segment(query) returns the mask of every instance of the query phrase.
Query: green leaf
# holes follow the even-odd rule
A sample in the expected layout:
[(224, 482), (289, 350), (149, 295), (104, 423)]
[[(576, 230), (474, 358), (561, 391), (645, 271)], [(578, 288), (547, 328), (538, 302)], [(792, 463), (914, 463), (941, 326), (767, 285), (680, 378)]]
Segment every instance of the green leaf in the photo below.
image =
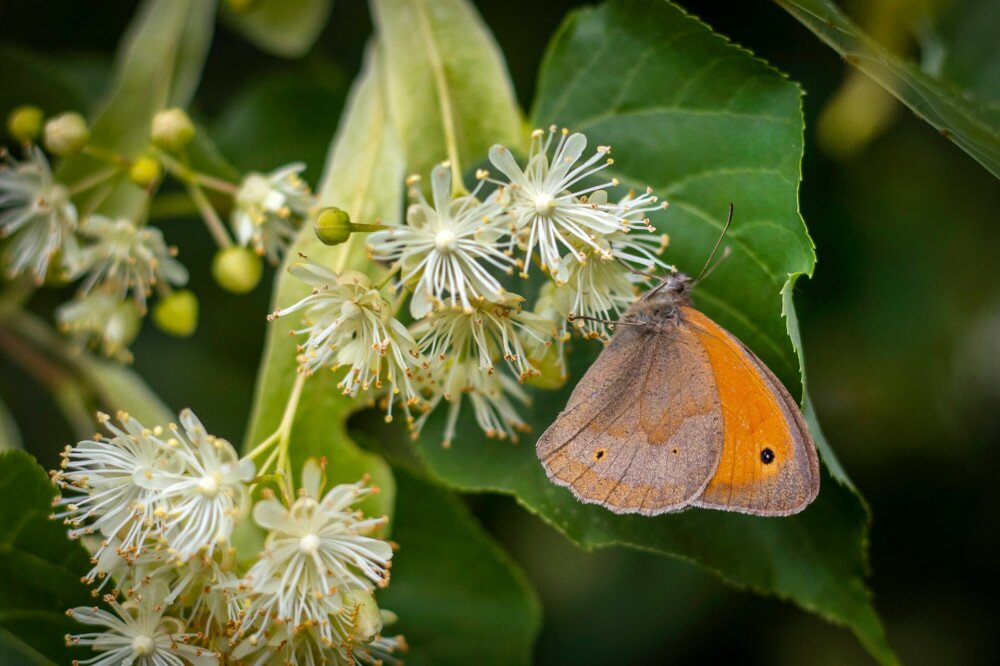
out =
[(228, 21), (252, 43), (259, 48), (279, 56), (290, 58), (302, 56), (312, 47), (326, 25), (333, 4), (332, 0), (257, 0), (244, 12), (229, 11), (225, 15)]
[[(790, 293), (797, 276), (811, 273), (816, 258), (798, 210), (797, 193), (803, 144), (801, 90), (780, 74), (667, 2), (620, 1), (573, 13), (556, 36), (543, 63), (533, 119), (541, 127), (555, 122), (586, 133), (593, 145), (613, 145), (615, 161), (607, 173), (634, 187), (651, 186), (672, 204), (655, 222), (672, 236), (667, 258), (689, 273), (700, 269), (724, 225), (729, 200), (735, 203), (735, 220), (725, 242), (733, 252), (694, 292), (699, 307), (746, 342), (798, 396), (803, 393), (799, 336)], [(695, 561), (732, 584), (784, 598), (852, 630), (879, 661), (894, 661), (865, 585), (868, 513), (816, 428), (815, 434), (827, 466), (819, 499), (805, 513), (775, 520), (701, 509), (662, 517), (617, 516), (602, 508), (578, 503), (568, 490), (549, 483), (535, 455), (532, 437), (516, 445), (486, 439), (471, 423), (463, 424), (451, 450), (441, 449), (443, 414), (430, 421), (417, 446), (432, 473), (458, 490), (506, 492), (585, 548), (621, 544)], [(534, 391), (528, 418), (535, 434), (543, 432), (565, 405), (571, 386), (556, 392)], [(579, 378), (600, 349), (598, 345), (577, 340), (572, 343), (571, 377)]]
[(993, 174), (1000, 177), (1000, 108), (987, 106), (968, 92), (958, 92), (951, 84), (936, 79), (919, 69), (915, 64), (904, 61), (884, 49), (866, 35), (830, 0), (776, 0), (777, 4), (786, 10), (852, 65), (874, 80), (942, 134), (954, 142)]
[(393, 559), (392, 583), (377, 595), (380, 605), (398, 614), (400, 623), (384, 628), (387, 635), (403, 633), (411, 649), (401, 657), (408, 666), (455, 664), (529, 664), (541, 619), (539, 602), (522, 572), (484, 531), (459, 498), (401, 468), (395, 467), (398, 495), (394, 539), (400, 543), (400, 549)]
[(93, 605), (93, 600), (80, 578), (90, 569), (89, 556), (80, 544), (69, 540), (61, 523), (49, 519), (56, 490), (45, 472), (29, 454), (18, 451), (0, 453), (0, 495), (5, 499), (0, 505), (0, 578), (4, 583), (0, 588), (0, 659), (6, 664), (35, 664), (66, 663), (81, 656), (82, 650), (69, 650), (62, 639), (65, 634), (83, 631), (82, 627), (64, 615), (67, 608), (83, 605)]
[[(103, 107), (91, 121), (91, 144), (131, 158), (148, 148), (151, 120), (158, 111), (175, 106), (186, 108), (199, 82), (214, 30), (215, 0), (147, 0), (139, 9), (121, 43), (118, 54), (118, 69), (111, 93)], [(140, 219), (143, 215), (146, 198), (144, 191), (126, 179), (118, 177), (114, 187), (98, 208), (98, 212)], [(58, 171), (61, 182), (73, 183), (108, 167), (106, 163), (83, 153), (67, 159)]]
[(1000, 4), (992, 0), (957, 0), (946, 7), (944, 16), (935, 21), (933, 27), (923, 34), (921, 65), (926, 72), (937, 79), (947, 81), (970, 93), (994, 111), (1000, 110), (1000, 41), (996, 37), (996, 28), (1000, 23)]
[(165, 425), (176, 421), (176, 414), (170, 410), (137, 373), (131, 369), (117, 363), (97, 358), (90, 354), (82, 353), (77, 358), (79, 367), (89, 381), (97, 390), (101, 407), (106, 410), (124, 410), (145, 426)]
[[(245, 170), (268, 171), (286, 163), (306, 162), (305, 179), (314, 182), (322, 168), (328, 146), (316, 140), (316, 136), (332, 136), (336, 128), (337, 115), (344, 103), (347, 85), (341, 72), (332, 66), (321, 67), (316, 62), (307, 73), (283, 72), (257, 78), (230, 101), (213, 124), (213, 134), (222, 150), (236, 165)], [(251, 142), (246, 137), (255, 137)]]
[[(399, 144), (387, 114), (384, 86), (376, 50), (370, 48), (364, 71), (352, 90), (342, 121), (331, 147), (330, 155), (318, 194), (322, 205), (335, 205), (351, 212), (352, 220), (363, 223), (397, 215), (402, 197), (403, 162)], [(367, 499), (361, 508), (376, 515), (392, 513), (394, 487), (390, 468), (378, 455), (360, 450), (349, 438), (345, 423), (348, 416), (358, 408), (358, 401), (342, 395), (333, 372), (318, 372), (305, 382), (292, 430), (292, 459), (296, 468), (309, 456), (327, 456), (332, 462), (327, 472), (332, 482), (353, 482), (366, 472), (383, 491)], [(257, 383), (255, 404), (246, 444), (248, 449), (277, 430), (297, 378), (297, 340), (290, 334), (299, 324), (295, 317), (283, 317), (270, 324)], [(310, 292), (308, 286), (284, 270), (302, 254), (339, 272), (347, 268), (364, 269), (368, 264), (362, 238), (356, 235), (342, 245), (328, 248), (319, 242), (310, 226), (305, 224), (276, 279), (274, 302), (276, 307), (292, 305)]]
[(15, 335), (36, 354), (51, 363), (46, 372), (48, 386), (67, 421), (79, 437), (93, 434), (96, 424), (95, 412), (99, 409), (113, 414), (119, 410), (125, 410), (146, 426), (165, 425), (175, 420), (174, 414), (153, 392), (139, 375), (130, 368), (98, 357), (85, 350), (75, 350), (45, 320), (15, 306), (2, 311), (4, 322), (11, 334)]
[(90, 98), (86, 88), (58, 63), (46, 57), (10, 44), (0, 44), (0, 81), (4, 82), (0, 90), (0, 117), (5, 118), (9, 112), (20, 105), (29, 104), (37, 106), (50, 115), (69, 110), (86, 111), (90, 103)]
[(0, 399), (0, 452), (11, 450), (23, 449), (23, 442), (16, 421), (4, 402)]
[(462, 0), (371, 0), (372, 11), (381, 39), (391, 113), (404, 147), (408, 172), (426, 176), (434, 165), (447, 159), (458, 173), (483, 158), (493, 142), (517, 145), (521, 142), (521, 118), (503, 58), (492, 36), (470, 4)]

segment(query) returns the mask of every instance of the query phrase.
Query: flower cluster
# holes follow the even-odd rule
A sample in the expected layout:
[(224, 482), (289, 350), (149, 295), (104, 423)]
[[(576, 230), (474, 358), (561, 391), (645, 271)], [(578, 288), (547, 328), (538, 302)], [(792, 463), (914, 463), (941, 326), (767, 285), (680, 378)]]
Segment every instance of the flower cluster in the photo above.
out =
[(235, 204), (231, 219), (231, 223), (237, 242), (268, 258), (271, 262), (276, 264), (297, 232), (297, 225), (315, 203), (307, 183), (298, 175), (306, 168), (304, 163), (293, 163), (278, 169), (268, 175), (253, 172), (245, 176), (234, 197)]
[[(182, 336), (192, 334), (197, 324), (197, 299), (184, 288), (189, 273), (176, 259), (177, 249), (167, 245), (160, 230), (148, 222), (149, 199), (154, 196), (166, 170), (185, 186), (220, 248), (211, 268), (222, 287), (238, 293), (252, 289), (260, 279), (262, 256), (277, 264), (315, 200), (307, 184), (299, 177), (305, 166), (296, 162), (268, 174), (248, 173), (238, 185), (191, 169), (183, 151), (197, 131), (182, 109), (168, 109), (153, 116), (148, 147), (136, 155), (122, 155), (93, 144), (85, 119), (73, 112), (52, 118), (45, 124), (44, 145), (49, 154), (63, 159), (86, 153), (86, 160), (76, 159), (66, 183), (58, 181), (42, 148), (34, 142), (40, 132), (42, 112), (35, 107), (21, 107), (8, 118), (8, 131), (25, 143), (20, 161), (0, 148), (0, 235), (4, 277), (30, 279), (36, 286), (80, 279), (78, 297), (58, 309), (55, 316), (61, 329), (80, 343), (121, 361), (130, 361), (129, 346), (138, 333), (151, 296), (158, 296), (152, 320), (167, 333)], [(205, 189), (230, 198), (232, 239)], [(125, 217), (116, 214), (124, 210), (132, 211)], [(131, 205), (138, 197), (145, 205)]]
[(368, 519), (352, 505), (377, 490), (363, 482), (335, 486), (323, 495), (323, 468), (314, 461), (306, 463), (297, 499), (281, 502), (267, 489), (252, 511), (256, 524), (268, 533), (263, 550), (251, 565), (245, 553), (239, 557), (231, 539), (236, 526), (249, 512), (255, 466), (248, 458), (240, 459), (230, 443), (207, 433), (193, 413), (186, 409), (179, 416), (180, 424), (148, 429), (123, 412), (115, 425), (106, 414), (98, 417), (110, 433), (66, 448), (61, 469), (51, 475), (62, 492), (55, 517), (65, 520), (71, 537), (83, 539), (93, 553), (93, 568), (84, 580), (97, 584), (110, 611), (99, 607), (70, 609), (69, 616), (100, 630), (67, 636), (68, 645), (89, 646), (100, 654), (86, 664), (217, 664), (228, 658), (247, 664), (331, 664), (374, 663), (406, 647), (403, 639), (382, 637), (382, 625), (394, 616), (379, 610), (372, 591), (387, 584), (393, 547), (377, 535), (386, 518)]
[[(534, 131), (526, 164), (522, 167), (506, 147), (498, 145), (490, 150), (490, 161), (507, 179), (498, 181), (481, 169), (471, 193), (446, 162), (431, 171), (429, 201), (416, 175), (407, 180), (411, 200), (404, 224), (384, 224), (367, 239), (370, 259), (389, 264), (389, 278), (378, 285), (352, 271), (339, 274), (307, 260), (290, 269), (313, 289), (308, 296), (274, 313), (272, 319), (301, 311), (305, 323), (292, 332), (305, 336), (299, 359), (301, 369), (309, 374), (326, 367), (342, 373), (340, 387), (351, 394), (381, 390), (390, 417), (394, 402), (402, 403), (415, 437), (438, 404), (449, 403), (442, 439), (447, 447), (455, 436), (463, 397), (467, 397), (479, 426), (489, 436), (514, 439), (527, 426), (515, 405), (528, 399), (520, 384), (547, 372), (565, 375), (564, 343), (570, 336), (570, 319), (584, 336), (608, 339), (604, 323), (622, 315), (651, 271), (669, 267), (658, 258), (668, 241), (651, 223), (647, 214), (664, 206), (649, 190), (609, 201), (609, 190), (620, 183), (599, 174), (614, 163), (603, 145), (586, 157), (587, 137), (555, 128)], [(543, 286), (515, 279), (528, 278), (533, 263), (551, 278)], [(407, 294), (410, 325), (404, 325), (401, 310)], [(516, 291), (535, 291), (534, 305)]]

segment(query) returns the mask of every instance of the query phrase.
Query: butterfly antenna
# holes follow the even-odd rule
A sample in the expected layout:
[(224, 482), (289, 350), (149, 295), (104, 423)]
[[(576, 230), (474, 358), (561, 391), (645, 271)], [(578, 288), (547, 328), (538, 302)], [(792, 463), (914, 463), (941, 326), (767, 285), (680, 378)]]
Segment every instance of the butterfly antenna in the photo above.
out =
[[(730, 201), (729, 206), (727, 221), (712, 251), (700, 272), (693, 282), (695, 284), (708, 275), (707, 271), (719, 248), (732, 222), (734, 209), (733, 205)], [(729, 248), (727, 247), (723, 254), (723, 258), (727, 257), (729, 253)]]

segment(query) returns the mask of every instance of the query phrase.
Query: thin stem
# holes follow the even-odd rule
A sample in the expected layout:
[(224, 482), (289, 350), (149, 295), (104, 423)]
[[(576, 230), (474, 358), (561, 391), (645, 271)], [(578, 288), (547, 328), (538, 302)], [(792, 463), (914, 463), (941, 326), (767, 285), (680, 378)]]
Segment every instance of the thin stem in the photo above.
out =
[(291, 477), (288, 451), (290, 444), (292, 427), (307, 375), (303, 373), (299, 373), (293, 386), (277, 429), (246, 454), (246, 458), (253, 459), (269, 449), (277, 442), (277, 446), (273, 449), (259, 469), (260, 474), (264, 474), (277, 459), (278, 471), (283, 472), (290, 481)]
[(253, 449), (243, 457), (251, 459), (255, 458), (271, 447), (271, 445), (279, 438), (280, 432), (276, 430)]
[(279, 428), (278, 455), (277, 468), (285, 472), (290, 484), (292, 478), (288, 453), (290, 446), (291, 432), (295, 414), (300, 400), (302, 391), (307, 377), (306, 373), (300, 372), (297, 377), (288, 400)]
[(227, 194), (232, 196), (236, 194), (239, 188), (236, 184), (198, 172), (192, 172), (192, 177), (201, 185), (207, 188)]
[[(442, 128), (445, 140), (448, 158), (453, 173), (462, 174), (458, 148), (453, 105), (449, 93), (449, 85), (446, 74), (443, 60), (439, 51), (433, 35), (427, 8), (425, 1), (415, 3), (417, 22), (425, 42), (433, 76), (441, 114)], [(453, 195), (458, 196), (466, 193), (463, 182), (461, 178), (452, 178)]]
[(380, 291), (384, 286), (388, 284), (392, 277), (399, 271), (401, 267), (399, 263), (394, 263), (389, 272), (384, 276), (384, 278), (374, 285), (374, 289)]
[(235, 245), (229, 235), (223, 222), (206, 196), (197, 183), (191, 182), (187, 182), (187, 191), (198, 208), (201, 215), (204, 220), (209, 231), (220, 248), (227, 248)]
[(87, 145), (82, 150), (83, 153), (95, 158), (115, 165), (120, 168), (128, 165), (129, 161), (125, 156), (107, 149), (92, 145)]
[(95, 173), (78, 181), (69, 187), (69, 195), (74, 196), (104, 182), (118, 173), (119, 167), (112, 167)]

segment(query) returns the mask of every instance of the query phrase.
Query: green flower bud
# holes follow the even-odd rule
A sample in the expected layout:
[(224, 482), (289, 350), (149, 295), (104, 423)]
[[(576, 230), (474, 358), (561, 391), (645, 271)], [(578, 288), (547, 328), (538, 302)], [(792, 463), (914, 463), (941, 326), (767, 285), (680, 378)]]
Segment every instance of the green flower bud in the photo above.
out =
[(197, 327), (199, 310), (199, 303), (194, 293), (189, 290), (179, 290), (158, 301), (154, 307), (152, 315), (154, 323), (164, 332), (177, 337), (186, 337), (191, 335)]
[(317, 215), (314, 225), (315, 232), (320, 241), (327, 245), (333, 246), (347, 241), (352, 231), (352, 225), (349, 214), (341, 209), (334, 207), (329, 207), (321, 210)]
[(129, 171), (129, 178), (136, 184), (142, 187), (148, 188), (153, 186), (160, 180), (161, 174), (161, 166), (155, 159), (148, 157), (139, 157), (132, 165)]
[(186, 146), (195, 137), (196, 129), (193, 123), (185, 111), (179, 108), (173, 108), (157, 113), (153, 118), (150, 138), (153, 145), (169, 152), (177, 152)]
[(226, 4), (231, 11), (238, 14), (243, 14), (247, 13), (257, 5), (256, 0), (226, 0)]
[(75, 112), (67, 112), (50, 119), (44, 125), (44, 144), (47, 150), (58, 156), (67, 156), (78, 152), (86, 146), (90, 138), (90, 132), (83, 116)]
[(357, 608), (357, 616), (354, 637), (362, 643), (367, 643), (373, 640), (377, 634), (381, 631), (383, 623), (379, 609), (372, 593), (366, 590), (354, 589), (343, 595), (343, 603), (348, 609)]
[(43, 112), (38, 107), (26, 105), (16, 108), (7, 117), (7, 128), (10, 135), (19, 142), (25, 143), (35, 141), (41, 133), (43, 117)]
[(557, 345), (551, 344), (540, 359), (528, 359), (530, 363), (537, 373), (525, 379), (525, 383), (534, 387), (546, 390), (555, 390), (561, 388), (567, 380), (567, 375), (560, 362)]
[(212, 274), (217, 283), (225, 290), (239, 294), (246, 293), (254, 289), (260, 281), (263, 268), (263, 263), (260, 257), (248, 248), (234, 246), (219, 250), (214, 257), (212, 264)]

